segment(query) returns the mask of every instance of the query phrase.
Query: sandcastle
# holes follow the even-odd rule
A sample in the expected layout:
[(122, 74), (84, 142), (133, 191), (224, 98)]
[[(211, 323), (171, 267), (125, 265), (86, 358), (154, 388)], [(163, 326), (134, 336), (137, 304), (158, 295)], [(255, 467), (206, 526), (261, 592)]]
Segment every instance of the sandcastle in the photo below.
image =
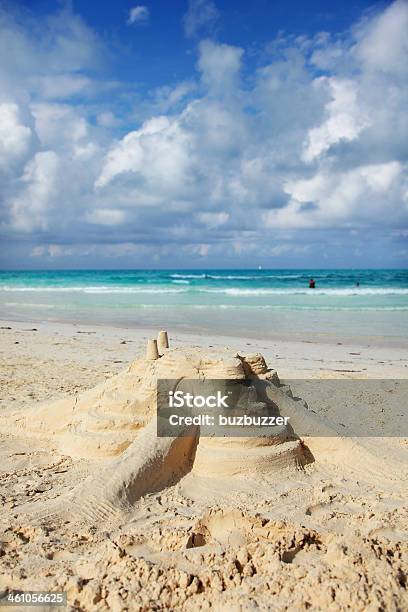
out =
[[(84, 393), (39, 405), (27, 411), (0, 416), (0, 431), (9, 434), (49, 438), (62, 454), (104, 462), (103, 470), (96, 469), (71, 495), (82, 515), (94, 520), (108, 517), (129, 508), (142, 496), (174, 484), (189, 473), (198, 478), (253, 477), (271, 476), (283, 471), (303, 469), (314, 462), (317, 449), (324, 456), (325, 440), (329, 436), (338, 437), (338, 448), (353, 447), (354, 456), (364, 453), (353, 440), (340, 439), (335, 428), (311, 411), (303, 401), (293, 397), (289, 388), (281, 385), (276, 371), (269, 367), (261, 354), (238, 353), (228, 349), (170, 348), (167, 332), (161, 331), (157, 340), (148, 340), (146, 355), (133, 361), (127, 369)], [(269, 411), (290, 417), (290, 426), (278, 429), (275, 435), (256, 437), (200, 438), (200, 427), (192, 427), (186, 437), (157, 437), (156, 422), (157, 383), (158, 379), (173, 379), (180, 385), (185, 381), (223, 379), (250, 380), (255, 389), (256, 399), (263, 402)], [(306, 446), (297, 434), (310, 436)], [(328, 460), (335, 456), (336, 446), (332, 444)], [(367, 455), (362, 458), (367, 465)]]
[[(239, 380), (254, 378), (279, 384), (277, 373), (268, 367), (261, 354), (240, 354), (227, 350), (204, 350), (196, 347), (188, 349), (178, 348), (170, 350), (167, 332), (161, 330), (157, 340), (150, 339), (147, 343), (146, 356), (135, 360), (127, 369), (94, 388), (79, 395), (45, 403), (21, 414), (17, 414), (14, 420), (7, 419), (7, 430), (12, 433), (24, 429), (26, 434), (51, 438), (62, 453), (75, 457), (106, 459), (119, 456), (132, 444), (155, 416), (157, 379), (176, 379), (181, 386), (184, 379), (224, 379)], [(280, 456), (283, 448), (273, 453), (273, 446), (284, 445), (286, 452), (289, 448), (294, 461), (302, 463), (300, 440), (289, 441), (284, 436), (264, 440), (202, 440), (197, 453), (195, 468), (201, 470), (203, 453), (212, 455), (215, 469), (219, 471), (220, 466), (216, 467), (219, 452), (230, 457), (236, 454), (241, 455), (241, 448), (245, 444), (252, 449), (252, 457), (259, 453), (259, 447), (269, 449), (261, 451), (269, 457), (276, 454)], [(206, 472), (212, 469), (206, 460)]]

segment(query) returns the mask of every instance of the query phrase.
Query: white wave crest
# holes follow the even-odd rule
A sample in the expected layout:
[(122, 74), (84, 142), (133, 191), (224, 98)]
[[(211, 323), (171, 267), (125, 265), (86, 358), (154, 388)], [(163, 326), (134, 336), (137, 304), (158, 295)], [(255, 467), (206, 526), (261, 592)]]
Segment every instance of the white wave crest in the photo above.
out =
[(249, 274), (235, 275), (227, 274), (229, 275), (209, 274), (210, 273), (202, 274), (185, 274), (175, 273), (170, 275), (170, 278), (193, 279), (225, 280), (252, 280), (275, 279), (298, 279), (303, 276), (299, 274), (291, 275), (290, 274), (254, 275)]
[(252, 289), (240, 288), (221, 288), (217, 289), (199, 289), (200, 292), (211, 293), (221, 293), (232, 296), (249, 296), (278, 295), (303, 295), (311, 297), (324, 295), (329, 296), (344, 296), (342, 297), (355, 296), (382, 295), (408, 295), (408, 289), (402, 288), (336, 288), (316, 289), (312, 290), (305, 288), (256, 288)]
[(408, 288), (377, 287), (367, 288), (325, 288), (312, 290), (307, 288), (250, 288), (228, 287), (211, 288), (186, 286), (182, 287), (160, 286), (153, 287), (144, 285), (138, 286), (65, 286), (54, 287), (40, 286), (33, 287), (27, 286), (18, 286), (2, 285), (0, 289), (5, 292), (79, 292), (93, 294), (142, 294), (203, 293), (228, 295), (234, 297), (246, 296), (250, 297), (282, 295), (301, 295), (312, 298), (318, 296), (335, 296), (339, 297), (360, 296), (387, 296), (408, 295)]
[(76, 286), (68, 287), (24, 287), (2, 286), (1, 291), (12, 292), (78, 292), (92, 294), (155, 294), (180, 293), (186, 290), (182, 288), (161, 287), (147, 287), (143, 286), (139, 287), (95, 286), (86, 286), (80, 287)]

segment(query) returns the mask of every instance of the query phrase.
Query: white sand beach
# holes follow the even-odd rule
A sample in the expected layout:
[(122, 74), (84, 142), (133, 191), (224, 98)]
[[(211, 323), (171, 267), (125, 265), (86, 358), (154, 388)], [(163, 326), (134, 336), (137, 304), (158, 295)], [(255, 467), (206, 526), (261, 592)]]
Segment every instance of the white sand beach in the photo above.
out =
[[(407, 357), (403, 347), (371, 344), (325, 343), (277, 340), (261, 342), (250, 338), (212, 337), (170, 332), (170, 352), (151, 364), (144, 359), (146, 341), (158, 331), (101, 326), (1, 321), (1, 383), (0, 432), (2, 516), (0, 522), (0, 589), (67, 591), (69, 609), (98, 610), (184, 610), (403, 609), (408, 605), (405, 579), (408, 560), (407, 534), (408, 440), (398, 436), (398, 414), (406, 415), (406, 403), (393, 401), (396, 379), (407, 379)], [(372, 381), (372, 419), (377, 424), (376, 437), (309, 437), (267, 446), (253, 442), (228, 443), (201, 438), (198, 443), (158, 441), (150, 424), (148, 392), (157, 377), (168, 371), (189, 373), (189, 360), (199, 360), (206, 375), (238, 368), (236, 355), (262, 354), (271, 370), (265, 370), (258, 358), (247, 357), (261, 379), (276, 370), (282, 382), (292, 379)], [(305, 398), (318, 417), (328, 417), (336, 427), (340, 426), (338, 404), (347, 405), (348, 424), (362, 427), (357, 394), (324, 402), (318, 387), (306, 383), (292, 382), (294, 394)], [(385, 437), (377, 434), (387, 427), (384, 411), (397, 428)], [(141, 409), (128, 408), (136, 397)], [(95, 409), (101, 424), (94, 429)], [(125, 447), (118, 446), (119, 431)]]

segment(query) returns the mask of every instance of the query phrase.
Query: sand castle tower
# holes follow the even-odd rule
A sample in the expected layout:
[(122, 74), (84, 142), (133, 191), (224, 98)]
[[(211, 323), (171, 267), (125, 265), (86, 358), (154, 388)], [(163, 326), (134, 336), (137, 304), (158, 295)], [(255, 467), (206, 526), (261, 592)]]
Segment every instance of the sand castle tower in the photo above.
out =
[[(289, 424), (274, 428), (274, 434), (260, 437), (200, 437), (194, 461), (193, 471), (197, 474), (207, 477), (216, 477), (242, 475), (253, 473), (259, 474), (287, 468), (298, 468), (308, 463), (310, 455), (305, 450), (304, 446)], [(262, 390), (262, 381), (274, 384), (279, 384), (279, 379), (276, 372), (268, 367), (262, 354), (238, 354), (233, 358), (229, 358), (229, 367), (234, 379), (241, 378), (253, 380), (255, 385), (252, 389), (254, 395), (252, 400), (246, 399), (246, 404), (250, 409), (250, 402), (264, 405), (263, 414), (280, 415), (277, 406), (269, 402)], [(223, 364), (218, 364), (217, 373), (224, 377), (224, 372)]]
[(158, 349), (160, 355), (163, 355), (165, 352), (169, 347), (168, 333), (164, 330), (161, 330), (158, 335), (157, 341)]
[(149, 339), (147, 344), (146, 353), (146, 359), (149, 360), (155, 360), (159, 358), (159, 354), (157, 340), (153, 339)]

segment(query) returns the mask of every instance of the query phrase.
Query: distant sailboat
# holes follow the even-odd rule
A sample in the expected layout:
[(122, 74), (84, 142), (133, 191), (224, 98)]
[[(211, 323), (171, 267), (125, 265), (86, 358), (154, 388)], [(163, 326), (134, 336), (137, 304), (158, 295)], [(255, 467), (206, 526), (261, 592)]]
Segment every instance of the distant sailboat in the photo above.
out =
[(262, 270), (262, 266), (260, 264), (258, 267), (258, 270)]

